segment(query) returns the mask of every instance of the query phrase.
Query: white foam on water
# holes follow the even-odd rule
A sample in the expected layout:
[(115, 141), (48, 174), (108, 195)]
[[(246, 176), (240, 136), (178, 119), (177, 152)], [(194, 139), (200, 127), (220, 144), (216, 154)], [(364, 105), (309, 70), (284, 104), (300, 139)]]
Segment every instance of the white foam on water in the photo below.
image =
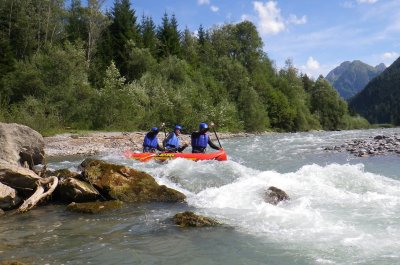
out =
[[(345, 165), (331, 164), (326, 166), (308, 165), (295, 172), (283, 174), (272, 171), (255, 171), (238, 166), (233, 170), (240, 170), (240, 176), (230, 183), (220, 186), (209, 187), (197, 193), (191, 192), (187, 194), (189, 205), (197, 207), (201, 212), (215, 217), (243, 231), (273, 242), (295, 245), (308, 250), (309, 255), (313, 257), (316, 263), (327, 264), (341, 260), (354, 261), (374, 258), (396, 256), (400, 249), (398, 238), (400, 230), (400, 182), (395, 180), (371, 173), (365, 172), (362, 164), (354, 165)], [(275, 186), (287, 192), (291, 199), (276, 206), (266, 203), (263, 198), (265, 191), (269, 186)], [(325, 249), (332, 249), (327, 254)]]

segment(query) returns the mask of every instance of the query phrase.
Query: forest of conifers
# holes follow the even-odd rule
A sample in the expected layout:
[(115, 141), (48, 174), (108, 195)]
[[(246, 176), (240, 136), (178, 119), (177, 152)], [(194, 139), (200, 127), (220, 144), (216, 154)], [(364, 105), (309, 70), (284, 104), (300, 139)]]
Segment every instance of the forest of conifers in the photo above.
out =
[(195, 129), (198, 123), (213, 121), (220, 130), (235, 132), (239, 131), (260, 132), (269, 130), (280, 131), (305, 131), (315, 129), (333, 130), (366, 127), (366, 120), (358, 116), (350, 116), (347, 104), (322, 76), (315, 80), (300, 73), (289, 59), (284, 68), (278, 70), (264, 51), (264, 44), (254, 24), (248, 21), (234, 24), (227, 24), (206, 29), (200, 25), (195, 34), (188, 29), (183, 29), (174, 14), (164, 14), (159, 26), (154, 24), (152, 16), (138, 16), (128, 0), (117, 0), (107, 13), (102, 8), (100, 0), (79, 1), (51, 0), (1, 0), (0, 5), (0, 121), (25, 124), (41, 132), (61, 130), (68, 128), (87, 130), (146, 130), (163, 122), (169, 125), (180, 123), (187, 131)]

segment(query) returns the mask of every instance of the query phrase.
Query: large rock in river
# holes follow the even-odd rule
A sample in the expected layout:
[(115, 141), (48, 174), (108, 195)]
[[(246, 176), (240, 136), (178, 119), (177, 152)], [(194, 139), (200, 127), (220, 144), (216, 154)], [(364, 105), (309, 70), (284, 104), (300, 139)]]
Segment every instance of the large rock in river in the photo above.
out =
[(89, 182), (98, 189), (101, 193), (110, 198), (128, 202), (180, 202), (185, 199), (185, 195), (180, 192), (157, 183), (153, 177), (146, 173), (124, 166), (110, 164), (100, 160), (89, 160), (82, 162), (81, 167), (83, 167), (82, 175), (85, 181)]
[(32, 170), (33, 165), (42, 164), (44, 157), (44, 140), (42, 136), (36, 131), (26, 126), (18, 124), (12, 123), (11, 124), (5, 123), (0, 123), (0, 159), (14, 165), (22, 165), (26, 162)]

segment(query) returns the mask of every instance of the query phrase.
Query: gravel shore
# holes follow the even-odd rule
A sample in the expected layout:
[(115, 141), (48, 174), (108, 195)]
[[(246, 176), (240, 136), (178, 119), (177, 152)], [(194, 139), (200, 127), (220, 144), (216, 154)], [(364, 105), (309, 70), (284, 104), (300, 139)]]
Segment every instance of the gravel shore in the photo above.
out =
[[(82, 134), (62, 134), (49, 137), (45, 137), (45, 152), (47, 157), (55, 157), (77, 155), (95, 155), (109, 153), (121, 153), (126, 150), (142, 150), (142, 144), (146, 132), (92, 132), (94, 133)], [(249, 136), (249, 134), (243, 133), (231, 134), (233, 133), (218, 133), (218, 137), (221, 139), (226, 139), (236, 137), (244, 137)], [(190, 135), (181, 135), (182, 142), (186, 142), (190, 145)], [(217, 144), (217, 142), (213, 133), (209, 133), (212, 140)], [(159, 142), (164, 139), (163, 133), (159, 133)]]

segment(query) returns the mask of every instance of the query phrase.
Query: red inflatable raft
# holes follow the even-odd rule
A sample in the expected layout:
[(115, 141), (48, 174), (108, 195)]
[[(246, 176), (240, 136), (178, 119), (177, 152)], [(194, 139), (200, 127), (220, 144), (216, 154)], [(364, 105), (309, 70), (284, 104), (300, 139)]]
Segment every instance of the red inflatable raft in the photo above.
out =
[(160, 161), (164, 161), (178, 158), (182, 158), (191, 160), (195, 161), (204, 160), (210, 160), (227, 161), (227, 156), (225, 150), (220, 150), (213, 153), (136, 153), (129, 151), (124, 152), (124, 156), (131, 159), (138, 160), (141, 162), (146, 162), (152, 160), (152, 159)]

